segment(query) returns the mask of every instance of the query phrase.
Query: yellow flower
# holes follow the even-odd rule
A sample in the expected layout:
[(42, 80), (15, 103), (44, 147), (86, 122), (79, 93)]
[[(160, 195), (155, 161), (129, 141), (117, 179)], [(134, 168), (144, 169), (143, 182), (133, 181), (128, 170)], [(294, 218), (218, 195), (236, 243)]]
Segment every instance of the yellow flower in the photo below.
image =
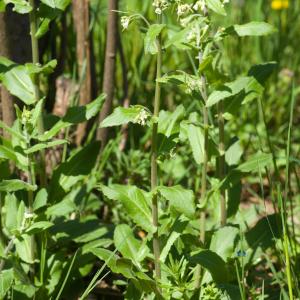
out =
[(271, 4), (272, 9), (275, 10), (287, 9), (289, 6), (289, 0), (273, 0)]

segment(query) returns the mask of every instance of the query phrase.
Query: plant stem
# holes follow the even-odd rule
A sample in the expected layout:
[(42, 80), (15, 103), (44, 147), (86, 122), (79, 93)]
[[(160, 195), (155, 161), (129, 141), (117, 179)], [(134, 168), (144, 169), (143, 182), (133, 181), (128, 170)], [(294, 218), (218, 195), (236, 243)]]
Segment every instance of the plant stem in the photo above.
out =
[[(155, 274), (157, 279), (161, 279), (160, 256), (160, 248), (158, 230), (158, 195), (154, 192), (152, 200), (152, 218), (153, 224), (156, 230), (153, 236), (153, 247), (155, 262)], [(158, 183), (157, 166), (157, 160), (158, 152), (157, 148), (158, 138), (157, 139), (158, 131), (158, 123), (154, 121), (152, 130), (151, 163), (151, 190), (155, 191)], [(161, 95), (161, 88), (160, 83), (156, 80), (155, 87), (154, 111), (153, 116), (157, 118), (159, 114)], [(162, 59), (161, 36), (157, 37), (157, 45), (158, 49), (157, 58), (157, 62), (156, 79), (160, 78), (161, 76)], [(161, 14), (158, 17), (158, 23), (161, 23)]]
[[(224, 109), (223, 105), (223, 101), (218, 102), (218, 116), (219, 138), (219, 155), (220, 153), (219, 162), (219, 178), (221, 182), (224, 178), (225, 174), (225, 132), (224, 128), (225, 126), (223, 114)], [(220, 192), (221, 193), (220, 206), (221, 212), (221, 216), (220, 220), (221, 226), (225, 226), (226, 224), (227, 215), (226, 206), (226, 201), (225, 190), (222, 188)]]
[[(203, 118), (204, 136), (204, 148), (203, 161), (201, 177), (201, 191), (200, 204), (204, 202), (206, 197), (207, 191), (207, 181), (208, 159), (208, 151), (209, 129), (209, 125), (208, 110), (206, 106), (207, 96), (206, 80), (204, 76), (201, 76), (202, 88), (202, 97), (204, 101), (204, 105), (202, 111)], [(206, 213), (202, 210), (200, 213), (200, 237), (199, 235), (200, 240), (204, 245), (205, 241), (205, 233)], [(195, 287), (197, 290), (200, 286), (201, 276), (201, 267), (199, 264), (196, 269), (195, 280)], [(202, 53), (199, 53), (199, 66), (202, 59)]]
[[(36, 36), (37, 30), (37, 20), (35, 2), (34, 0), (29, 0), (29, 3), (32, 8), (32, 10), (29, 14), (30, 22), (30, 33), (31, 37), (32, 55), (32, 60), (33, 64), (39, 64), (39, 51), (38, 40)], [(46, 186), (46, 181), (45, 156), (45, 152), (44, 150), (40, 150), (40, 180), (41, 186)], [(34, 78), (33, 77), (34, 82), (35, 98), (37, 103), (40, 99), (39, 80), (39, 75), (37, 74), (33, 74)], [(43, 116), (42, 112), (39, 117), (38, 124), (38, 131), (41, 135), (44, 131)]]

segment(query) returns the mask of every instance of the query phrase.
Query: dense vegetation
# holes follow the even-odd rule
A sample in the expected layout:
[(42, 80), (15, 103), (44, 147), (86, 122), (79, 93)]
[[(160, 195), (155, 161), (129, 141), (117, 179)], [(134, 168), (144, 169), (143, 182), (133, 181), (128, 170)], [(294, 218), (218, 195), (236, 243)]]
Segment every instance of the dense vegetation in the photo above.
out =
[(127, 0), (0, 0), (0, 98), (1, 102), (0, 171), (0, 299), (137, 299), (300, 299), (299, 275), (300, 261), (299, 201), (300, 189), (299, 130), (299, 70), (300, 2), (284, 0)]

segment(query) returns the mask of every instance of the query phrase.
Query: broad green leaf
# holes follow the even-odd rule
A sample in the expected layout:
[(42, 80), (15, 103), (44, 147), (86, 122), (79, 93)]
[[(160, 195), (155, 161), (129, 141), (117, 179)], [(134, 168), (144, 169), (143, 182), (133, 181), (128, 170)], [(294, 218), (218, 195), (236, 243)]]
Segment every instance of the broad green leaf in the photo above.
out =
[(47, 191), (44, 187), (37, 192), (35, 199), (33, 203), (33, 210), (35, 211), (47, 205), (48, 195)]
[(239, 236), (239, 229), (236, 227), (230, 226), (227, 226), (220, 228), (216, 231), (213, 234), (210, 245), (210, 250), (214, 252), (220, 256), (226, 262), (228, 258), (232, 258), (236, 256), (235, 255), (234, 251), (237, 245)]
[(14, 11), (20, 14), (24, 14), (29, 13), (32, 9), (28, 1), (24, 0), (4, 0), (5, 5), (11, 4), (15, 7), (13, 7), (13, 11)]
[(5, 72), (3, 76), (2, 81), (4, 85), (9, 91), (11, 94), (17, 97), (21, 100), (27, 105), (30, 105), (35, 103), (36, 102), (34, 85), (32, 80), (28, 73), (28, 71), (26, 67), (22, 65), (20, 65), (10, 69), (9, 71)]
[(180, 236), (185, 229), (189, 222), (188, 219), (187, 219), (183, 217), (178, 217), (170, 230), (170, 234), (165, 245), (164, 246), (161, 252), (160, 259), (163, 263), (164, 263), (170, 250), (172, 246), (175, 242)]
[(267, 23), (263, 22), (258, 22), (254, 21), (256, 22), (251, 22), (246, 24), (240, 25), (235, 25), (233, 26), (236, 33), (240, 36), (262, 36), (272, 34), (276, 32), (276, 29), (271, 25)]
[(4, 159), (9, 160), (16, 162), (17, 160), (17, 158), (13, 149), (7, 147), (2, 145), (0, 145), (0, 159)]
[(226, 16), (227, 15), (225, 10), (224, 7), (224, 6), (220, 0), (205, 0), (208, 8), (212, 10), (216, 13), (220, 15)]
[(163, 24), (152, 24), (148, 29), (146, 35), (144, 39), (144, 45), (145, 53), (156, 54), (158, 51), (157, 39), (161, 32), (164, 28), (167, 25)]
[(7, 194), (5, 198), (5, 213), (6, 211), (5, 218), (5, 226), (7, 230), (11, 233), (18, 229), (18, 223), (17, 219), (18, 211), (18, 203), (17, 199), (14, 194)]
[(84, 178), (90, 174), (95, 165), (97, 157), (99, 153), (100, 149), (100, 142), (93, 142), (84, 147), (79, 151), (70, 157), (67, 161), (63, 163), (55, 170), (51, 184), (51, 193), (53, 189), (57, 189), (57, 183), (66, 192), (70, 190), (76, 183)]
[(158, 133), (160, 133), (166, 136), (166, 137), (170, 137), (171, 135), (179, 132), (180, 130), (180, 125), (179, 123), (183, 118), (185, 114), (185, 110), (183, 105), (179, 105), (175, 110), (174, 112), (163, 111), (163, 110), (159, 112), (158, 127)]
[(36, 222), (31, 225), (26, 229), (25, 233), (30, 235), (34, 234), (39, 233), (53, 226), (54, 224), (52, 222), (46, 221), (38, 221), (40, 222)]
[(222, 90), (218, 90), (213, 92), (208, 98), (206, 105), (208, 107), (210, 107), (216, 104), (220, 101), (238, 94), (243, 90), (247, 88), (251, 79), (250, 77), (242, 77), (232, 82), (228, 83), (225, 84)]
[(2, 270), (0, 273), (0, 299), (4, 299), (7, 293), (10, 289), (13, 283), (14, 279), (14, 273), (13, 269), (5, 269), (7, 270)]
[(260, 153), (253, 156), (244, 163), (237, 167), (236, 170), (240, 171), (244, 173), (255, 171), (263, 171), (265, 167), (272, 163), (272, 155), (270, 154), (264, 153)]
[[(144, 107), (139, 105), (135, 105), (128, 108), (121, 107), (117, 107), (113, 112), (112, 114), (107, 117), (101, 122), (100, 126), (101, 128), (108, 127), (117, 126), (129, 123), (129, 122), (143, 124), (147, 119), (149, 115), (149, 114), (145, 109)], [(144, 122), (142, 119), (144, 116)]]
[(228, 278), (228, 272), (226, 268), (226, 265), (223, 259), (216, 253), (210, 250), (202, 250), (197, 253), (191, 256), (190, 261), (194, 264), (198, 264), (200, 265), (209, 271), (214, 281), (218, 283), (222, 283), (227, 282)]
[(52, 8), (54, 8), (64, 11), (69, 4), (70, 4), (71, 0), (41, 0), (41, 2), (42, 2), (46, 5)]
[(240, 141), (238, 140), (230, 146), (226, 151), (225, 156), (226, 163), (230, 166), (233, 165), (237, 165), (240, 160), (241, 157), (243, 153), (243, 150), (240, 144)]
[(253, 76), (260, 84), (264, 84), (267, 80), (272, 74), (276, 69), (278, 65), (277, 62), (271, 62), (264, 63), (252, 66), (248, 72), (248, 76)]
[(33, 261), (32, 252), (32, 245), (33, 241), (30, 235), (24, 234), (22, 234), (22, 236), (15, 240), (16, 251), (20, 258), (25, 262), (31, 264), (35, 261)]
[(74, 107), (70, 107), (67, 112), (63, 119), (57, 122), (50, 130), (45, 132), (43, 135), (39, 136), (39, 141), (46, 141), (50, 139), (55, 136), (58, 132), (64, 128), (71, 126), (73, 124), (78, 124), (89, 120), (97, 115), (103, 106), (106, 95), (102, 94), (95, 99), (95, 100), (84, 106)]
[(53, 147), (64, 144), (68, 142), (67, 140), (54, 140), (49, 142), (39, 143), (29, 148), (24, 151), (27, 154), (29, 154), (40, 151), (40, 150)]
[[(130, 259), (137, 265), (139, 265), (139, 262), (144, 258), (147, 253), (145, 250), (142, 254), (139, 252), (141, 248), (141, 241), (135, 238), (131, 227), (125, 224), (121, 224), (116, 227), (114, 233), (114, 244), (115, 246), (122, 255), (124, 257)], [(146, 249), (148, 248), (143, 248)]]
[(157, 188), (161, 195), (169, 201), (171, 207), (173, 207), (177, 212), (181, 213), (190, 218), (194, 218), (195, 214), (195, 210), (194, 195), (192, 190), (188, 190), (181, 187), (182, 186), (176, 185), (178, 186), (168, 187), (161, 186)]
[(32, 185), (28, 183), (18, 179), (12, 179), (10, 180), (2, 180), (0, 183), (0, 192), (14, 192), (20, 190), (34, 191), (38, 188), (37, 187), (36, 185)]
[(112, 271), (113, 272), (117, 273), (116, 263), (119, 258), (115, 253), (106, 249), (100, 248), (93, 248), (89, 251), (100, 259), (104, 261)]
[(71, 199), (67, 198), (47, 208), (46, 213), (46, 215), (50, 217), (61, 216), (66, 216), (71, 213), (77, 210), (77, 208), (73, 201)]
[(146, 198), (150, 196), (146, 192), (140, 189), (135, 186), (127, 186), (114, 184), (109, 186), (110, 187), (105, 186), (101, 186), (102, 191), (106, 197), (113, 200), (120, 201), (123, 205), (126, 211), (135, 223), (148, 232), (151, 233), (155, 232), (156, 230), (152, 223), (152, 216), (151, 211), (149, 206), (149, 202)]

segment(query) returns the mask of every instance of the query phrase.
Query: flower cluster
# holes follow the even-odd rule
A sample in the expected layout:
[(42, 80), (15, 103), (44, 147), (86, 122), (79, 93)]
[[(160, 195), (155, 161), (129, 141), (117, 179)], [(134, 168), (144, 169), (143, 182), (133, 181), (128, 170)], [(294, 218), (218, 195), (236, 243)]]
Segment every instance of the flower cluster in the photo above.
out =
[(123, 30), (126, 30), (128, 27), (130, 23), (130, 17), (126, 16), (122, 16), (120, 21), (121, 23), (121, 27), (122, 25)]
[(162, 11), (168, 8), (170, 4), (168, 0), (154, 0), (153, 3), (153, 5), (155, 9), (155, 13), (159, 15), (162, 14)]
[(139, 124), (143, 126), (146, 125), (146, 121), (147, 121), (150, 115), (145, 109), (141, 109), (141, 110), (134, 120), (133, 123), (135, 123)]

